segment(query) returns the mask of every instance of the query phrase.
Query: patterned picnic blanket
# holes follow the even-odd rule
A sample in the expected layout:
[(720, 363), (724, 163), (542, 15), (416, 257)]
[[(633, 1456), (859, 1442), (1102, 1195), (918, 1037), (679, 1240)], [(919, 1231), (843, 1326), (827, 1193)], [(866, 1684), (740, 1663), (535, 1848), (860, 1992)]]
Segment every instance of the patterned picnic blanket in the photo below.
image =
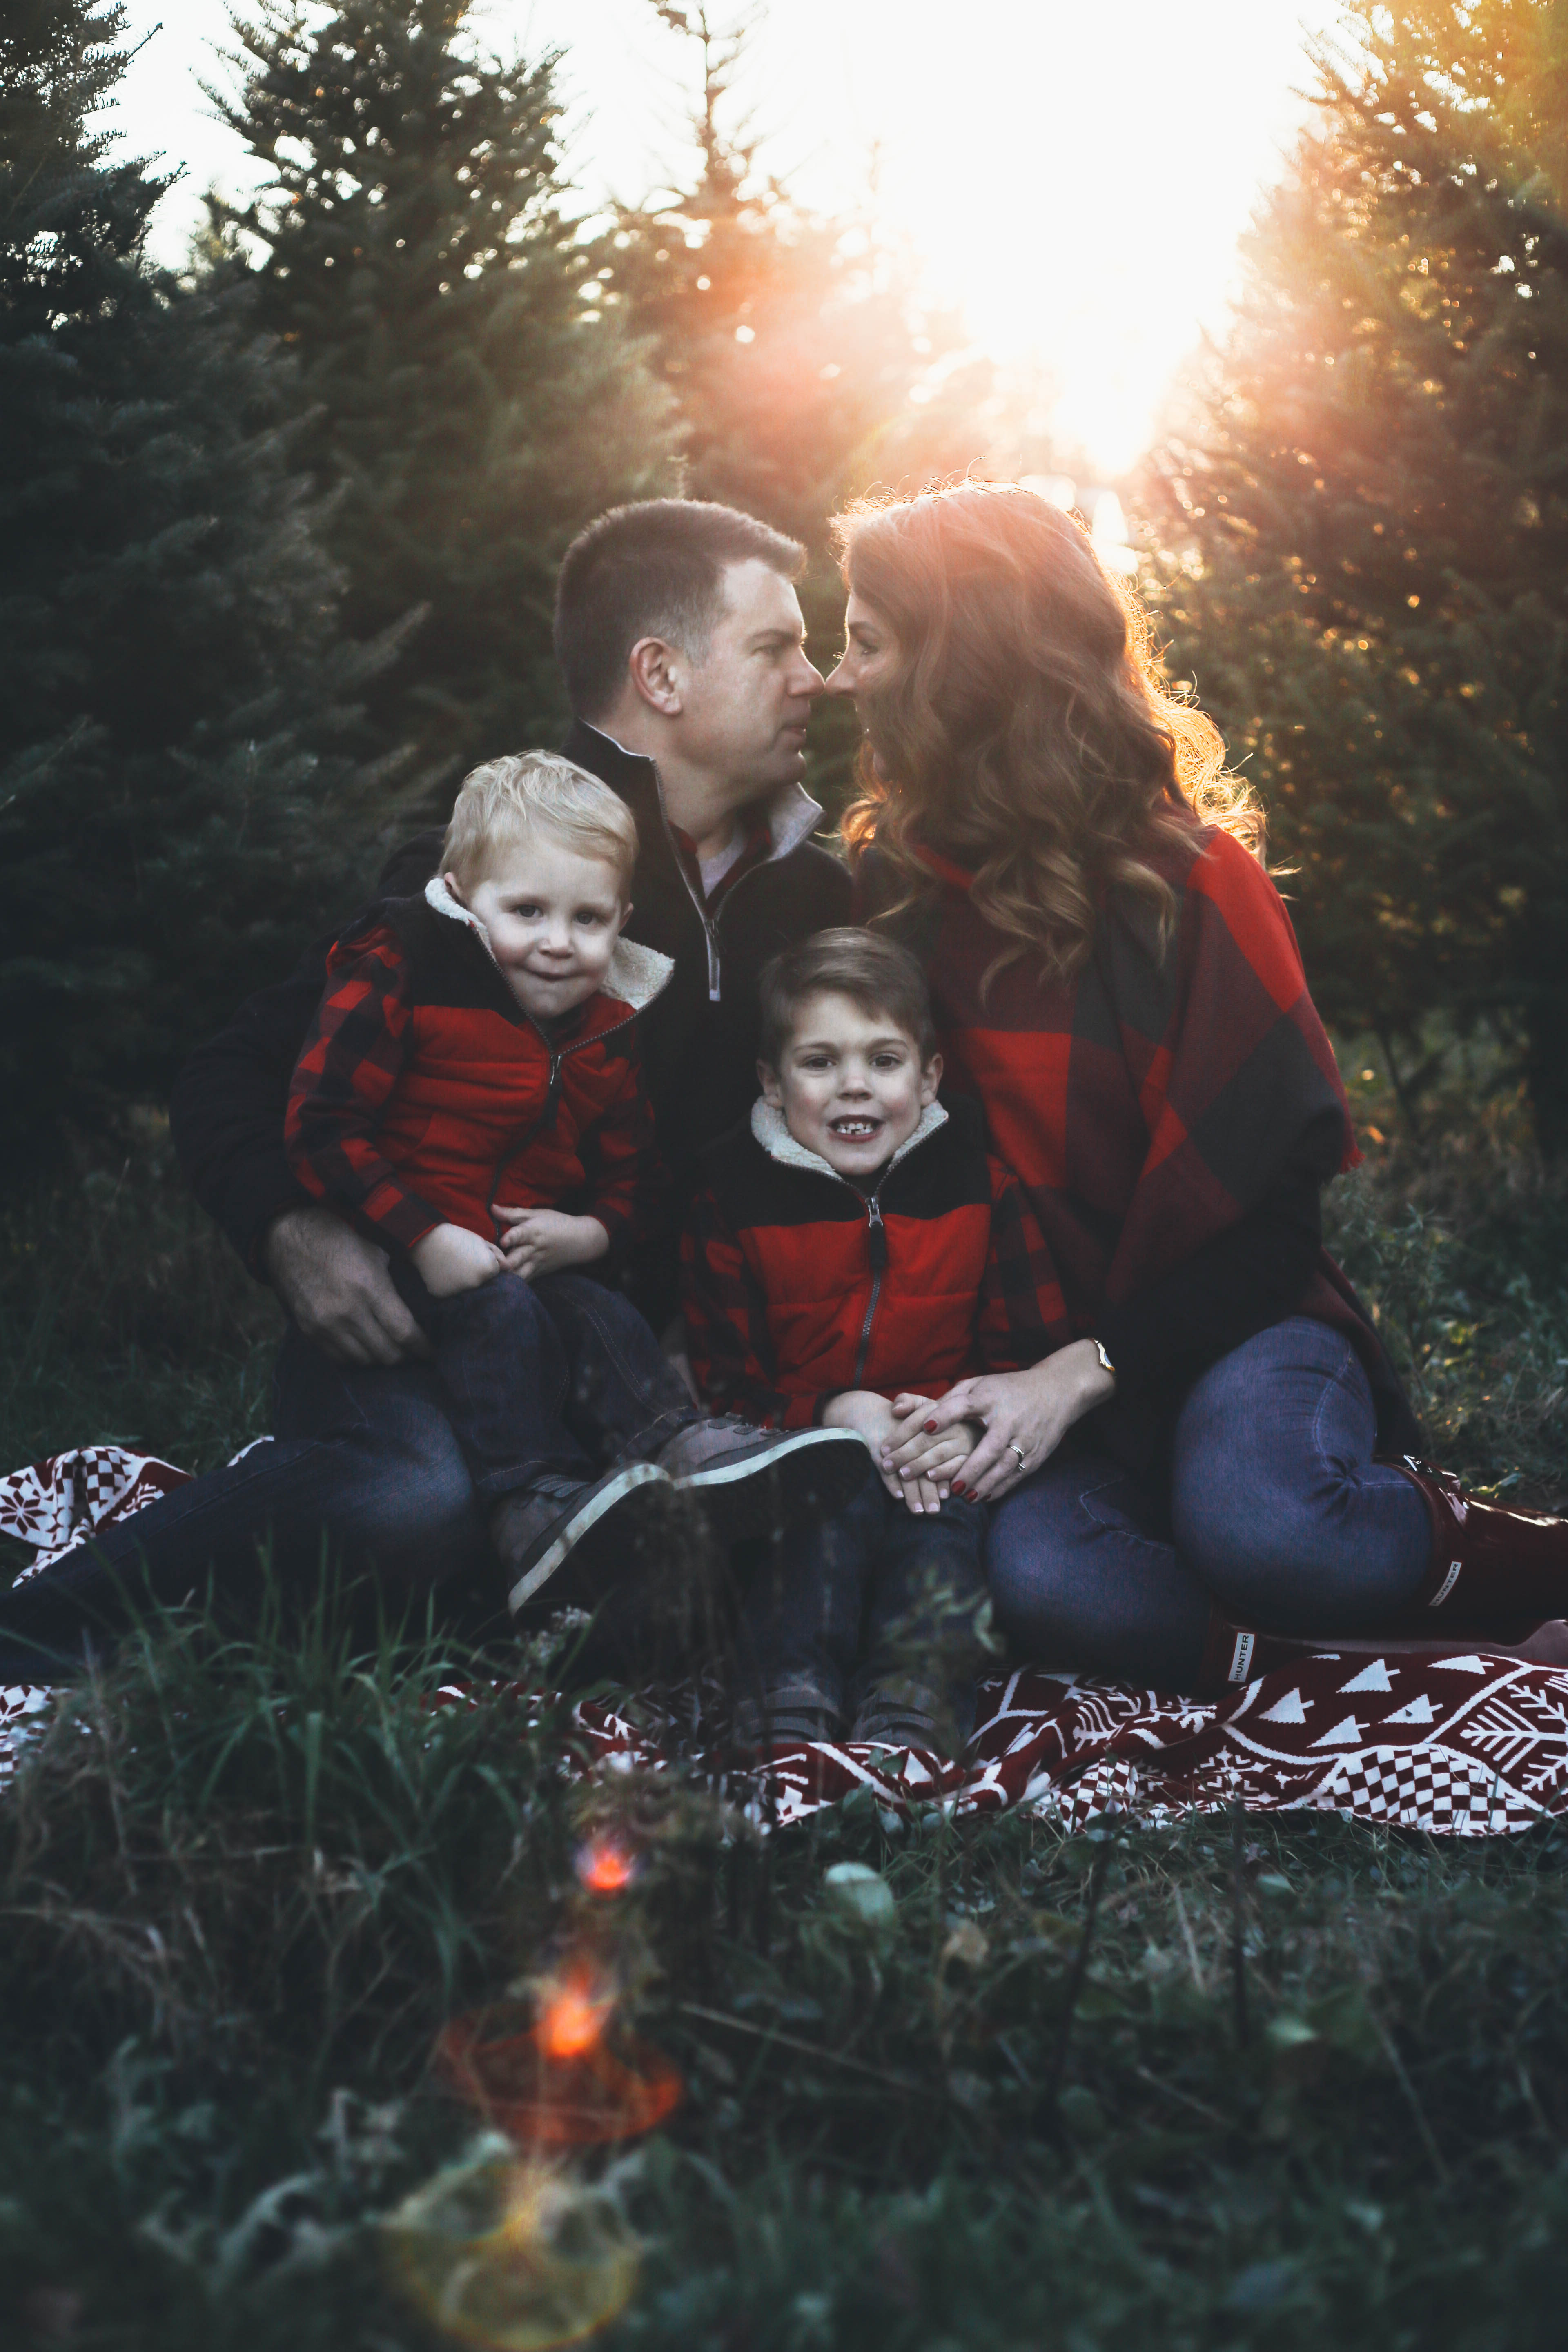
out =
[[(867, 1786), (889, 1818), (937, 1801), (971, 1815), (1026, 1805), (1073, 1829), (1110, 1810), (1156, 1823), (1240, 1804), (1250, 1811), (1316, 1810), (1441, 1834), (1484, 1836), (1518, 1831), (1568, 1810), (1568, 1674), (1484, 1653), (1439, 1658), (1325, 1651), (1258, 1680), (1216, 1705), (1056, 1672), (1023, 1668), (983, 1685), (979, 1727), (961, 1765), (911, 1753), (889, 1765), (852, 1745), (781, 1746), (753, 1774), (759, 1811), (785, 1826)], [(30, 1576), (87, 1529), (122, 1519), (184, 1483), (187, 1475), (167, 1464), (106, 1446), (56, 1456), (0, 1480), (0, 1529), (37, 1548)], [(658, 1762), (650, 1735), (611, 1709), (584, 1705), (578, 1722), (594, 1759)], [(0, 1786), (47, 1710), (51, 1694), (38, 1685), (0, 1690)], [(467, 1685), (431, 1695), (445, 1704), (483, 1705), (485, 1691)]]

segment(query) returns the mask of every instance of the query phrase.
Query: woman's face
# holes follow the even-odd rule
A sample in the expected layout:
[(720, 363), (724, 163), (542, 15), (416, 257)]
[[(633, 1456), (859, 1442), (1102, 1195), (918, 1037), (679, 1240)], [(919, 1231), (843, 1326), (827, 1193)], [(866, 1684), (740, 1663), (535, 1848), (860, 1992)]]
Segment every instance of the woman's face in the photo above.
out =
[(897, 647), (890, 630), (875, 609), (850, 590), (846, 614), (846, 646), (841, 659), (826, 681), (826, 693), (855, 698), (862, 693), (873, 693), (890, 679), (896, 664)]

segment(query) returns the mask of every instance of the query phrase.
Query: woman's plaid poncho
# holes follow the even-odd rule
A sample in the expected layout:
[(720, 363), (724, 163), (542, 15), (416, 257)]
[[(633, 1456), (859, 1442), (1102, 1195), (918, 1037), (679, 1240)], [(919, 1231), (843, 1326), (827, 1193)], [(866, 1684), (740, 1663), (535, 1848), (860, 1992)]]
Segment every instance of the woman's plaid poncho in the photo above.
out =
[[(1307, 1162), (1323, 1181), (1359, 1158), (1334, 1055), (1310, 995), (1294, 932), (1278, 892), (1257, 860), (1229, 835), (1194, 826), (1190, 839), (1148, 854), (1177, 895), (1178, 920), (1163, 953), (1152, 908), (1113, 893), (1097, 927), (1090, 959), (1069, 982), (1047, 980), (1026, 955), (994, 967), (1008, 945), (975, 908), (969, 873), (930, 850), (922, 854), (932, 888), (901, 912), (902, 884), (873, 845), (860, 861), (861, 915), (878, 917), (917, 952), (929, 978), (949, 1086), (981, 1097), (992, 1147), (1021, 1182), (1043, 1235), (1051, 1270), (1041, 1309), (1058, 1347), (1094, 1328), (1097, 1317), (1152, 1287), (1264, 1201), (1289, 1165)], [(1329, 1322), (1351, 1338), (1370, 1376), (1384, 1445), (1415, 1442), (1408, 1408), (1371, 1324), (1340, 1271), (1323, 1252), (1294, 1311)]]

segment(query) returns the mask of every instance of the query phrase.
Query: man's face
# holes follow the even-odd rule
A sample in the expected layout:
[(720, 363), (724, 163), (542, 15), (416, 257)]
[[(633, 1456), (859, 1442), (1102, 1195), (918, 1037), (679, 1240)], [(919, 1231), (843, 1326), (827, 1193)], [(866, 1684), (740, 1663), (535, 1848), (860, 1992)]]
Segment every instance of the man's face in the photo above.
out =
[(758, 559), (727, 567), (724, 575), (724, 610), (715, 625), (704, 659), (683, 661), (676, 740), (681, 758), (692, 766), (735, 783), (738, 800), (797, 781), (804, 768), (804, 745), (812, 706), (824, 682), (804, 652), (805, 625), (792, 583)]
[(585, 1002), (604, 982), (615, 944), (630, 910), (618, 870), (609, 863), (579, 854), (563, 840), (541, 828), (528, 839), (495, 852), (483, 877), (462, 891), (452, 875), (445, 877), (448, 888), (484, 926), (496, 961), (521, 1008), (534, 1020), (548, 1023)]
[(934, 1099), (942, 1069), (940, 1055), (922, 1066), (917, 1041), (883, 1013), (866, 1010), (846, 995), (824, 991), (800, 1003), (776, 1071), (760, 1065), (759, 1076), (766, 1099), (783, 1112), (790, 1134), (842, 1176), (860, 1180), (873, 1175), (914, 1132), (924, 1108)]

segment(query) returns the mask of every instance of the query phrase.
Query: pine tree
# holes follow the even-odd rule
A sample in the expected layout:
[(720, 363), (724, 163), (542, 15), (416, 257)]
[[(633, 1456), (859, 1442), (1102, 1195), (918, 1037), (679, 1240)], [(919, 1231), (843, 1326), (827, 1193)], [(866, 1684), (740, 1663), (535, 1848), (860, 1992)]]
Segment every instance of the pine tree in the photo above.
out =
[(371, 778), (350, 759), (354, 714), (342, 699), (377, 661), (334, 646), (333, 573), (311, 536), (308, 485), (290, 471), (279, 367), (218, 298), (188, 293), (145, 261), (145, 225), (166, 183), (137, 161), (116, 160), (96, 118), (124, 70), (124, 9), (103, 0), (13, 0), (0, 28), (0, 1065), (12, 1160), (31, 1161), (53, 1119), (155, 1090), (239, 994), (269, 975), (349, 887), (370, 819)]
[(1300, 870), (1292, 887), (1310, 971), (1327, 1013), (1348, 1028), (1376, 1031), (1407, 1060), (1436, 1013), (1461, 1032), (1482, 1023), (1518, 1046), (1543, 1149), (1568, 1151), (1568, 8), (1563, 0), (1399, 0), (1353, 10), (1353, 47), (1316, 52), (1321, 116), (1251, 238), (1248, 289), (1201, 426), (1165, 452), (1156, 492), (1172, 556), (1164, 596), (1177, 667), (1190, 670), (1269, 802), (1273, 851)]
[(563, 203), (552, 58), (528, 66), (487, 58), (468, 38), (467, 0), (342, 0), (329, 17), (285, 0), (263, 0), (260, 15), (236, 22), (237, 91), (211, 93), (224, 116), (275, 175), (256, 203), (218, 221), (262, 252), (250, 291), (256, 317), (298, 360), (309, 465), (336, 497), (330, 545), (348, 574), (347, 625), (371, 635), (420, 607), (424, 622), (373, 710), (385, 742), (413, 733), (449, 774), (478, 758), (557, 736), (565, 712), (549, 647), (554, 570), (570, 537), (604, 507), (674, 487), (668, 406), (617, 321), (602, 311), (589, 257)]
[(860, 218), (815, 215), (796, 205), (784, 186), (758, 168), (759, 141), (743, 125), (726, 130), (737, 72), (756, 24), (751, 12), (721, 33), (707, 11), (651, 0), (656, 16), (696, 50), (701, 86), (689, 125), (700, 166), (692, 185), (664, 202), (619, 211), (600, 268), (608, 300), (625, 305), (637, 333), (651, 338), (656, 365), (680, 405), (691, 494), (738, 505), (814, 545), (823, 544), (825, 520), (844, 496), (874, 481), (944, 474), (975, 457), (972, 381), (957, 435), (931, 433), (910, 395), (961, 342), (955, 320), (928, 318), (916, 303), (907, 273)]
[[(649, 0), (658, 19), (689, 47), (700, 81), (689, 124), (699, 166), (690, 186), (619, 211), (595, 254), (605, 305), (626, 318), (679, 410), (686, 488), (690, 495), (734, 505), (803, 541), (814, 557), (801, 591), (815, 657), (826, 657), (838, 636), (844, 594), (827, 551), (827, 518), (848, 499), (874, 488), (915, 489), (984, 461), (992, 427), (982, 413), (994, 387), (989, 362), (964, 355), (957, 318), (931, 312), (917, 299), (910, 268), (861, 216), (813, 215), (757, 163), (761, 141), (733, 119), (735, 84), (758, 19), (745, 9), (721, 30), (708, 8)], [(813, 726), (813, 787), (832, 802), (842, 797), (859, 733), (848, 709), (824, 709)]]

